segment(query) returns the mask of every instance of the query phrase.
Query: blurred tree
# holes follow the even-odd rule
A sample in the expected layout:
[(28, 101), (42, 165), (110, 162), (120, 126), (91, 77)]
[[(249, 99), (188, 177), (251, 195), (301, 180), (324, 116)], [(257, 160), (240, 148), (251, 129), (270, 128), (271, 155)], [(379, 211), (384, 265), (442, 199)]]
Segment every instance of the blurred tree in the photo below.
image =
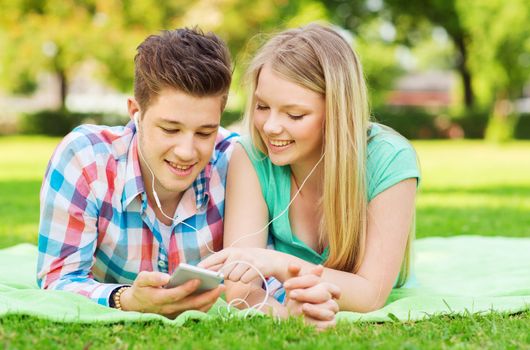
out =
[(512, 102), (522, 95), (524, 86), (530, 79), (530, 2), (523, 0), (512, 0), (508, 2), (501, 0), (490, 0), (478, 2), (466, 2), (460, 0), (458, 4), (458, 10), (461, 14), (462, 22), (473, 39), (470, 43), (470, 67), (474, 73), (478, 93), (480, 98), (491, 110), (489, 122), (486, 134), (486, 138), (499, 141), (510, 139), (513, 135), (517, 117)]
[(81, 62), (93, 55), (92, 49), (94, 45), (93, 34), (94, 23), (92, 19), (95, 9), (95, 2), (90, 0), (81, 1), (65, 0), (20, 0), (16, 1), (0, 0), (0, 25), (5, 35), (6, 49), (0, 53), (0, 60), (2, 67), (2, 82), (9, 88), (18, 92), (30, 92), (36, 85), (36, 80), (39, 74), (44, 70), (54, 73), (59, 81), (61, 108), (65, 107), (65, 101), (68, 90), (68, 83), (72, 74)]
[[(3, 84), (11, 90), (17, 92), (31, 92), (40, 73), (47, 70), (57, 76), (60, 83), (61, 109), (65, 107), (69, 81), (81, 64), (89, 60), (97, 63), (99, 77), (124, 91), (131, 91), (134, 71), (133, 59), (138, 45), (147, 35), (163, 29), (197, 25), (206, 31), (214, 31), (227, 41), (233, 54), (243, 50), (250, 36), (274, 28), (281, 28), (306, 5), (316, 1), (302, 0), (298, 1), (270, 0), (251, 2), (244, 0), (201, 0), (192, 2), (181, 0), (164, 1), (146, 0), (0, 0), (0, 44), (7, 49), (0, 51), (0, 77)], [(236, 56), (236, 70), (240, 69)]]
[(352, 46), (358, 53), (361, 59), (367, 81), (372, 106), (377, 107), (384, 104), (388, 91), (392, 89), (395, 79), (403, 73), (403, 68), (399, 66), (396, 56), (397, 47), (394, 35), (393, 28), (386, 17), (381, 15), (383, 8), (383, 1), (368, 1), (324, 0), (322, 2), (328, 10), (332, 21), (350, 33)]
[(328, 0), (323, 2), (334, 12), (333, 18), (348, 29), (356, 31), (374, 17), (379, 17), (392, 23), (396, 31), (394, 41), (409, 46), (418, 45), (420, 41), (428, 39), (431, 35), (431, 25), (443, 27), (453, 42), (458, 54), (455, 60), (455, 68), (460, 74), (462, 78), (465, 105), (469, 107), (473, 106), (475, 100), (472, 82), (472, 73), (469, 68), (468, 57), (469, 36), (462, 24), (456, 8), (455, 0), (372, 0), (360, 1)]
[(475, 96), (472, 78), (473, 73), (469, 66), (469, 46), (472, 40), (469, 30), (463, 23), (461, 9), (459, 6), (459, 0), (412, 0), (408, 1), (402, 0), (384, 0), (390, 18), (400, 32), (402, 40), (407, 43), (414, 43), (414, 35), (417, 35), (418, 30), (422, 31), (422, 26), (426, 21), (431, 24), (443, 28), (447, 33), (454, 45), (456, 52), (456, 56), (454, 62), (455, 68), (459, 73), (462, 79), (464, 99), (464, 105), (469, 109), (473, 107), (475, 103)]
[(394, 42), (414, 47), (431, 38), (433, 28), (439, 27), (444, 29), (453, 44), (455, 55), (453, 60), (454, 68), (461, 75), (463, 90), (463, 103), (468, 111), (474, 107), (491, 109), (490, 127), (498, 131), (487, 133), (491, 135), (508, 135), (515, 122), (508, 116), (514, 112), (509, 102), (521, 96), (524, 84), (530, 79), (530, 26), (528, 22), (530, 15), (530, 3), (526, 0), (485, 0), (472, 2), (464, 0), (364, 0), (360, 1), (327, 0), (322, 1), (331, 12), (333, 20), (356, 33), (360, 32), (363, 27), (377, 17), (384, 21), (391, 21), (396, 32)]
[(150, 0), (139, 1), (125, 0), (0, 0), (0, 24), (7, 49), (0, 53), (2, 83), (11, 90), (17, 92), (30, 92), (35, 88), (38, 75), (44, 71), (52, 72), (58, 79), (60, 87), (60, 108), (64, 110), (70, 80), (80, 65), (89, 60), (99, 63), (99, 75), (122, 90), (131, 90), (133, 74), (133, 58), (136, 46), (150, 32), (174, 26), (176, 17), (181, 16), (188, 4), (184, 1), (174, 1), (162, 2)]

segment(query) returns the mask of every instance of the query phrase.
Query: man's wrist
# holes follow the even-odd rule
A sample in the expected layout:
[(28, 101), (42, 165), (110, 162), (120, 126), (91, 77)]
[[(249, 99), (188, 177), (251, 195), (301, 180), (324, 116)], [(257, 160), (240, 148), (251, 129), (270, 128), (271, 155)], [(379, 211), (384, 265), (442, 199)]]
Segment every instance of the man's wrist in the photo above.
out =
[(121, 286), (119, 287), (114, 289), (111, 293), (109, 297), (109, 305), (111, 308), (115, 308), (119, 310), (123, 310), (123, 306), (121, 300), (122, 294), (128, 289), (132, 287), (130, 286)]

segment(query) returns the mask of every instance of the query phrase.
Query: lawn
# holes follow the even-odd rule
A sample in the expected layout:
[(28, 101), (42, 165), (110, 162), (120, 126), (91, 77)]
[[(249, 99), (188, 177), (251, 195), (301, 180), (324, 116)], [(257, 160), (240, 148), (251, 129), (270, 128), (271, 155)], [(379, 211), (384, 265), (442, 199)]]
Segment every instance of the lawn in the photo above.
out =
[[(294, 320), (278, 324), (269, 319), (188, 322), (184, 327), (174, 328), (157, 322), (107, 325), (83, 325), (59, 324), (24, 316), (11, 316), (0, 319), (0, 343), (6, 348), (126, 348), (158, 348), (179, 347), (193, 349), (232, 348), (401, 348), (414, 349), (455, 347), (476, 348), (530, 348), (530, 310), (519, 314), (510, 316), (501, 314), (435, 317), (427, 321), (396, 323), (339, 324), (336, 329), (320, 334)], [(417, 237), (467, 235), (530, 237), (530, 142), (517, 142), (500, 145), (491, 145), (476, 141), (423, 141), (414, 143), (420, 158), (423, 177), (417, 203)], [(22, 242), (36, 243), (39, 211), (38, 194), (47, 161), (59, 139), (42, 137), (2, 137), (0, 141), (0, 249)]]

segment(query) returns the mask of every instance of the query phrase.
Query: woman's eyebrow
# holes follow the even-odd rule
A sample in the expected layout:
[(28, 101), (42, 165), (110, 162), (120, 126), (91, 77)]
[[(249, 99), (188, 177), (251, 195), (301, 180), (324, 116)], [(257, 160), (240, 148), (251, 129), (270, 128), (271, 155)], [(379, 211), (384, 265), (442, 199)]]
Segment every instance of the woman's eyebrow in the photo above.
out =
[[(290, 104), (286, 105), (283, 105), (280, 107), (289, 109), (290, 108), (295, 108), (310, 109), (310, 107), (306, 105), (302, 104)], [(254, 94), (257, 100), (261, 101), (262, 102), (266, 102), (263, 98), (259, 96), (259, 94), (255, 92)]]

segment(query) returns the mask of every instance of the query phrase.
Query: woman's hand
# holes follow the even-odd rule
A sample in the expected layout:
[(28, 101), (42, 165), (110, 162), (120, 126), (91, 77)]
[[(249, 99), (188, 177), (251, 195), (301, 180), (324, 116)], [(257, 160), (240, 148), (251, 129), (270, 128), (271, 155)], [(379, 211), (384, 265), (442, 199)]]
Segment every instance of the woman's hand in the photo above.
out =
[(284, 283), (284, 287), (287, 293), (287, 299), (286, 306), (290, 314), (294, 316), (299, 315), (303, 315), (306, 323), (314, 325), (317, 329), (322, 330), (336, 325), (335, 316), (339, 309), (336, 299), (340, 298), (340, 289), (334, 284), (322, 281), (321, 276), (323, 272), (323, 267), (319, 265), (313, 269), (308, 274), (300, 275), (301, 267), (296, 265), (290, 265), (288, 269), (292, 277)]
[(260, 278), (258, 271), (266, 278), (274, 275), (282, 268), (281, 259), (278, 252), (269, 249), (259, 248), (249, 248), (229, 247), (209, 256), (198, 264), (198, 266), (207, 269), (217, 271), (221, 271), (224, 275), (225, 280), (229, 280), (233, 282), (238, 282), (249, 283)]
[(200, 281), (196, 279), (187, 282), (177, 287), (165, 289), (164, 286), (169, 282), (170, 276), (166, 273), (141, 271), (138, 275), (132, 286), (123, 292), (120, 299), (123, 311), (134, 311), (154, 313), (162, 315), (172, 319), (176, 317), (181, 313), (188, 310), (196, 310), (204, 312), (208, 311), (216, 301), (224, 289), (223, 285), (209, 291), (199, 294), (193, 294), (200, 285)]

